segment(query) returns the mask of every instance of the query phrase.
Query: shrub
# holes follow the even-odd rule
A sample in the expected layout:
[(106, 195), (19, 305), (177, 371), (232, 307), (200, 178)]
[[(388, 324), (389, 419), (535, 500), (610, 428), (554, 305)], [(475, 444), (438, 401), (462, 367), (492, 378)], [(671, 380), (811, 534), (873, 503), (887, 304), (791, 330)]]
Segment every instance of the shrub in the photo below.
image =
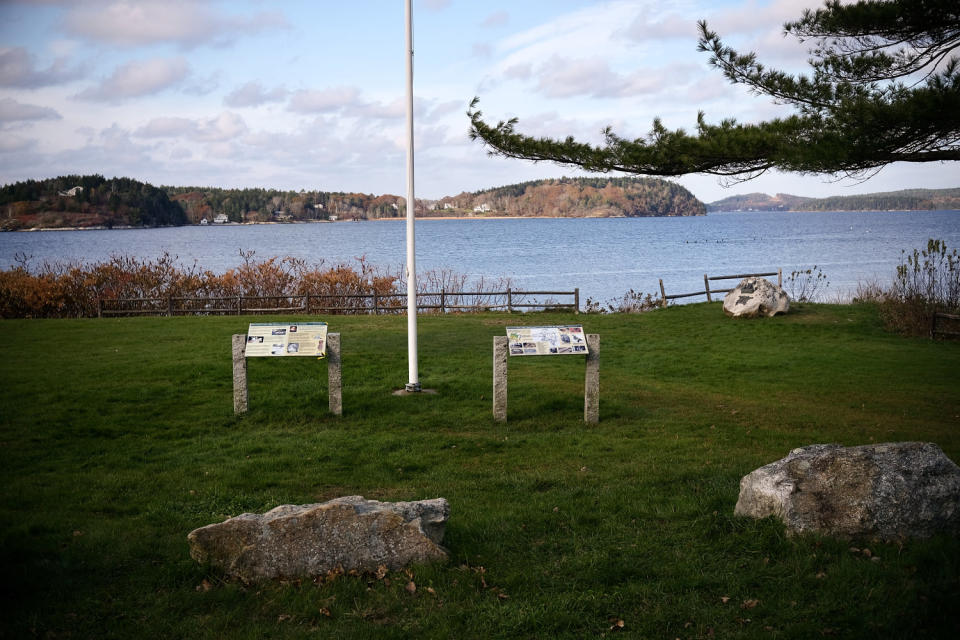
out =
[(903, 251), (894, 282), (890, 289), (885, 292), (880, 303), (881, 318), (888, 329), (908, 335), (923, 335), (929, 331), (933, 314), (939, 312), (953, 313), (960, 312), (960, 256), (955, 248), (951, 253), (943, 240), (929, 239), (926, 249), (915, 249), (910, 253)]
[(829, 282), (819, 267), (815, 265), (805, 270), (796, 270), (791, 272), (784, 282), (784, 288), (793, 302), (814, 302), (819, 300), (824, 294)]

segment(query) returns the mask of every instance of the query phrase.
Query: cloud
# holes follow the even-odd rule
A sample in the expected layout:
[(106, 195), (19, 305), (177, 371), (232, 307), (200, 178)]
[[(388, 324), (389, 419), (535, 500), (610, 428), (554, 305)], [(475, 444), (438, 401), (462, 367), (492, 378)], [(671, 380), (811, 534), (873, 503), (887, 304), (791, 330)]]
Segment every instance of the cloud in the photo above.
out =
[(509, 20), (509, 14), (505, 11), (498, 11), (489, 15), (481, 22), (481, 26), (489, 28), (494, 27), (500, 27), (506, 25)]
[(81, 75), (81, 70), (77, 67), (70, 67), (66, 58), (59, 57), (46, 69), (38, 69), (32, 55), (23, 47), (0, 48), (0, 86), (24, 88), (36, 88), (52, 85), (61, 84), (75, 80)]
[(288, 105), (288, 110), (293, 112), (306, 114), (315, 113), (335, 112), (350, 106), (356, 106), (361, 91), (354, 87), (341, 86), (322, 90), (300, 90), (294, 93)]
[(158, 93), (182, 82), (189, 75), (189, 67), (183, 56), (171, 59), (159, 58), (148, 60), (131, 62), (116, 68), (111, 76), (105, 79), (97, 86), (86, 89), (75, 96), (79, 99), (104, 102), (116, 102), (129, 98), (134, 98)]
[(422, 3), (425, 8), (432, 11), (439, 11), (447, 8), (451, 5), (451, 0), (422, 0)]
[(0, 137), (0, 153), (8, 153), (26, 151), (36, 147), (39, 140), (17, 136), (4, 135)]
[(214, 143), (224, 143), (237, 139), (248, 132), (248, 128), (242, 117), (232, 112), (223, 112), (218, 117), (196, 120), (179, 117), (161, 117), (152, 119), (145, 125), (136, 130), (134, 136), (142, 138), (179, 138), (197, 142)]
[(0, 123), (20, 121), (51, 120), (57, 120), (62, 119), (62, 115), (52, 108), (36, 105), (22, 103), (10, 98), (0, 99)]
[(136, 1), (116, 0), (115, 1), (78, 3), (70, 9), (63, 21), (64, 30), (71, 35), (117, 46), (139, 46), (164, 43), (175, 43), (186, 49), (207, 44), (222, 45), (230, 42), (240, 35), (251, 35), (270, 29), (288, 27), (286, 19), (279, 12), (265, 12), (247, 17), (218, 13), (202, 3), (179, 0), (140, 0)]
[(657, 15), (652, 15), (649, 8), (645, 7), (628, 26), (617, 34), (637, 42), (644, 42), (654, 39), (677, 38), (689, 39), (693, 43), (698, 35), (696, 19), (675, 14)]
[(286, 99), (289, 92), (284, 88), (278, 87), (268, 91), (258, 82), (251, 81), (237, 88), (233, 91), (225, 96), (224, 100), (224, 104), (228, 106), (237, 108), (244, 107), (254, 107), (273, 102), (280, 102)]
[(535, 70), (538, 91), (551, 98), (568, 97), (583, 95), (601, 98), (621, 97), (652, 93), (660, 90), (663, 86), (663, 80), (658, 74), (647, 71), (640, 71), (627, 74), (620, 74), (611, 69), (608, 62), (599, 58), (571, 59), (555, 56)]

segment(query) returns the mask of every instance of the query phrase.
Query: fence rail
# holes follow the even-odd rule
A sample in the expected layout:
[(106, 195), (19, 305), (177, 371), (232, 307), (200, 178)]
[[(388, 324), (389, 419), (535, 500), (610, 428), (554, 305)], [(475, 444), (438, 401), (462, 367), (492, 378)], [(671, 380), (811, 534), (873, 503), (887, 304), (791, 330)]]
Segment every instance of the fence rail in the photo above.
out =
[(757, 277), (778, 276), (778, 286), (782, 288), (782, 269), (778, 268), (776, 272), (755, 273), (715, 276), (709, 276), (704, 273), (704, 290), (690, 293), (666, 295), (665, 288), (662, 279), (659, 279), (659, 283), (661, 295), (661, 306), (665, 308), (669, 300), (704, 295), (707, 297), (707, 302), (713, 302), (712, 294), (717, 293), (726, 293), (733, 290), (733, 288), (719, 289), (710, 289), (710, 282), (714, 281), (729, 280), (738, 280), (749, 277)]
[[(405, 312), (407, 293), (373, 294), (319, 294), (263, 296), (198, 297), (108, 298), (98, 299), (98, 317), (150, 315), (154, 316), (271, 314), (278, 313), (384, 314)], [(580, 303), (579, 287), (569, 291), (518, 291), (508, 287), (505, 291), (485, 292), (452, 291), (422, 292), (417, 294), (418, 309), (440, 312), (506, 310), (510, 312), (530, 309), (579, 311)], [(531, 298), (542, 296), (562, 296), (571, 298), (570, 302), (545, 301), (541, 302)]]
[(942, 336), (960, 336), (960, 315), (937, 312), (932, 315), (930, 334), (931, 339), (935, 339), (938, 334)]

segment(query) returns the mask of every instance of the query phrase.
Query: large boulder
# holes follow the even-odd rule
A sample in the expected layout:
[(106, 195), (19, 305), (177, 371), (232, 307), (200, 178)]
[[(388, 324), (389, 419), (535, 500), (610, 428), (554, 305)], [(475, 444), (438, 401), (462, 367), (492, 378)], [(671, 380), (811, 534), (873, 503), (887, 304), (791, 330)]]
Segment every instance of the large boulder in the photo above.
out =
[(388, 503), (365, 499), (361, 496), (347, 496), (316, 504), (279, 506), (263, 514), (246, 513), (219, 523), (198, 528), (188, 534), (191, 557), (201, 563), (212, 565), (247, 583), (271, 579), (321, 576), (333, 570), (376, 571), (382, 564), (394, 571), (410, 564), (446, 560), (447, 552), (440, 546), (449, 514), (449, 506), (445, 498), (410, 502)]
[(732, 317), (771, 317), (775, 315), (786, 313), (789, 309), (789, 296), (779, 287), (763, 278), (757, 277), (749, 277), (744, 279), (724, 297), (723, 308), (725, 314)]
[(753, 471), (741, 480), (739, 498), (735, 508), (735, 514), (759, 518), (774, 516), (782, 519), (789, 533), (817, 532), (840, 538), (877, 538), (890, 541), (908, 538), (924, 538), (940, 532), (960, 534), (960, 468), (948, 458), (935, 443), (904, 442), (859, 446), (846, 448), (836, 444), (820, 444), (794, 449), (787, 457)]

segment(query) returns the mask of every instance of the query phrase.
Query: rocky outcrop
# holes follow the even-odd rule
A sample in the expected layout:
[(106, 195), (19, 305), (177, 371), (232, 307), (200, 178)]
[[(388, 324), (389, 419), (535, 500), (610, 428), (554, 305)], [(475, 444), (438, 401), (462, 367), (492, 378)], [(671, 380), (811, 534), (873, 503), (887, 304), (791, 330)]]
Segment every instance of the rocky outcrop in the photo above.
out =
[(942, 532), (960, 535), (960, 469), (933, 443), (905, 442), (860, 446), (846, 448), (836, 444), (813, 445), (792, 450), (787, 457), (753, 471), (741, 480), (739, 498), (735, 508), (735, 514), (757, 518), (773, 516), (782, 519), (789, 533), (817, 532), (840, 538), (872, 537), (890, 541), (908, 538), (924, 538)]
[(446, 560), (447, 552), (440, 546), (449, 514), (449, 505), (445, 499), (390, 503), (367, 500), (360, 496), (348, 496), (317, 504), (279, 506), (263, 514), (245, 514), (194, 530), (188, 536), (191, 557), (201, 563), (209, 564), (244, 582), (254, 582), (271, 579), (320, 576), (334, 570), (376, 571), (382, 564), (393, 571), (410, 564)]
[(782, 289), (763, 278), (757, 277), (749, 277), (744, 279), (732, 290), (726, 294), (723, 304), (723, 309), (725, 314), (732, 317), (771, 317), (775, 315), (786, 313), (789, 309), (789, 297)]

